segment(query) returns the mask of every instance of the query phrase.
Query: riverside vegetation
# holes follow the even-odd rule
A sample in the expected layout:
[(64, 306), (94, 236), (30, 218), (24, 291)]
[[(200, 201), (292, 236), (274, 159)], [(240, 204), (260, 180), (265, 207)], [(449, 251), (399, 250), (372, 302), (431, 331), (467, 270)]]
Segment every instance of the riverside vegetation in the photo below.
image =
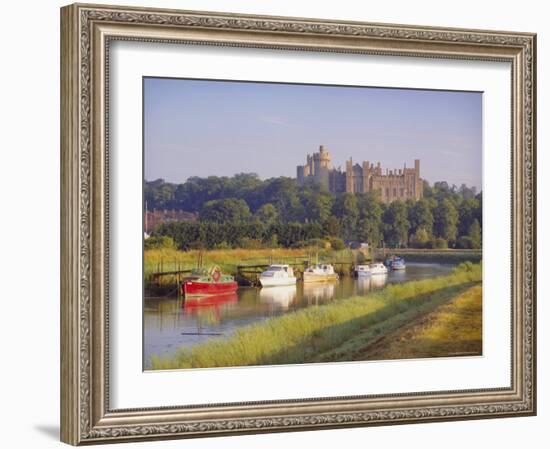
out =
[[(362, 297), (353, 297), (306, 309), (241, 328), (226, 339), (214, 339), (191, 348), (180, 348), (174, 355), (161, 357), (155, 356), (151, 358), (151, 369), (166, 369), (261, 365), (361, 360), (372, 343), (395, 332), (422, 316), (426, 316), (446, 304), (463, 304), (458, 298), (470, 289), (477, 286), (474, 302), (481, 300), (481, 265), (465, 262), (456, 267), (451, 275), (424, 280), (392, 285)], [(459, 326), (446, 326), (443, 318), (439, 320), (439, 330), (430, 334), (434, 341), (452, 338), (457, 341), (469, 337), (472, 327), (464, 326), (464, 336)], [(438, 351), (436, 345), (431, 356), (450, 355), (443, 345)], [(446, 311), (452, 315), (452, 308)], [(390, 350), (388, 358), (393, 354)]]
[[(423, 198), (417, 201), (394, 201), (387, 205), (379, 199), (378, 192), (331, 194), (319, 186), (311, 184), (299, 186), (295, 179), (282, 177), (260, 180), (257, 175), (244, 173), (229, 177), (192, 177), (182, 184), (165, 183), (162, 179), (145, 183), (144, 195), (149, 210), (175, 209), (198, 213), (198, 221), (164, 223), (151, 231), (154, 238), (170, 237), (178, 249), (276, 248), (297, 248), (315, 245), (323, 246), (328, 242), (334, 250), (342, 247), (344, 241), (367, 242), (371, 248), (376, 247), (450, 248), (475, 249), (481, 248), (482, 234), (482, 194), (476, 192), (475, 188), (450, 186), (445, 182), (437, 182), (432, 186), (424, 180)], [(156, 241), (152, 240), (149, 245), (154, 246)]]
[[(423, 358), (444, 354), (451, 356), (468, 355), (480, 355), (482, 350), (482, 285), (475, 285), (453, 299), (450, 303), (439, 306), (436, 310), (396, 331), (377, 340), (354, 355), (357, 360)], [(360, 346), (360, 343), (356, 342), (356, 346)], [(362, 339), (358, 335), (357, 340)]]

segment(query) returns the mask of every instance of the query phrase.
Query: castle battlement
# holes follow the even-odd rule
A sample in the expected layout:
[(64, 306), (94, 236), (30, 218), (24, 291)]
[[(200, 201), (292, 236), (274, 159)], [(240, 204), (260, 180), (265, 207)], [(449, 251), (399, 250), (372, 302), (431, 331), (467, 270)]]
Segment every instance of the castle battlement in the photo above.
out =
[(405, 163), (402, 169), (386, 169), (384, 174), (379, 161), (375, 165), (366, 160), (359, 164), (354, 164), (351, 158), (346, 161), (345, 171), (332, 166), (330, 153), (326, 147), (321, 145), (318, 152), (307, 156), (305, 165), (297, 166), (297, 180), (300, 185), (310, 182), (322, 186), (332, 193), (365, 193), (371, 191), (379, 191), (382, 202), (389, 203), (395, 200), (421, 199), (423, 194), (422, 181), (420, 177), (420, 159), (414, 160), (414, 168), (407, 168)]

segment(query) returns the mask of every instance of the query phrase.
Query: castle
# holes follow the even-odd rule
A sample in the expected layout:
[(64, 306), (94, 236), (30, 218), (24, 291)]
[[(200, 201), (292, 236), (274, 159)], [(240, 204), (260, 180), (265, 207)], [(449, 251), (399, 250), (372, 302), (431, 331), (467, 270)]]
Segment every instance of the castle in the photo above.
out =
[(389, 203), (395, 200), (421, 199), (423, 195), (423, 183), (420, 177), (420, 162), (417, 158), (414, 162), (414, 168), (406, 168), (406, 164), (402, 169), (387, 170), (383, 173), (379, 162), (375, 165), (365, 161), (361, 164), (353, 164), (352, 159), (346, 161), (346, 169), (344, 173), (340, 168), (334, 168), (331, 163), (331, 156), (327, 149), (321, 145), (318, 152), (307, 156), (307, 161), (305, 165), (297, 166), (297, 180), (300, 185), (310, 182), (320, 185), (332, 193), (365, 193), (371, 191), (379, 191), (381, 200), (385, 203)]

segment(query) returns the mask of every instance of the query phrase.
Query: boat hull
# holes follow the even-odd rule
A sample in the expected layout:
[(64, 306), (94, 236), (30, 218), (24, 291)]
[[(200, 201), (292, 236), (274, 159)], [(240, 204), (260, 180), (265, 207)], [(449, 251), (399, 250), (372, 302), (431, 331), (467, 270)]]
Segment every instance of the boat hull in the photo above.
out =
[(296, 277), (260, 277), (259, 281), (262, 287), (279, 286), (296, 285)]
[(328, 282), (337, 281), (338, 279), (338, 274), (336, 273), (326, 274), (312, 273), (304, 272), (303, 277), (303, 279), (304, 283), (317, 282)]
[(187, 281), (183, 285), (183, 294), (187, 297), (198, 296), (221, 295), (237, 292), (238, 285), (236, 281), (226, 282), (209, 282)]

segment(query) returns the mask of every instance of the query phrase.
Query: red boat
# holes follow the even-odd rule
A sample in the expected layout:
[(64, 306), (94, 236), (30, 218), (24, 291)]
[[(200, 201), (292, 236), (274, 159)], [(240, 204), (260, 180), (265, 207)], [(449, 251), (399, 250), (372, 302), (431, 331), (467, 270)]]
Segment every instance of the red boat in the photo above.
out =
[(238, 285), (232, 276), (222, 274), (220, 268), (215, 265), (209, 272), (203, 271), (196, 272), (184, 281), (182, 287), (182, 292), (185, 297), (196, 296), (221, 295), (236, 292)]

